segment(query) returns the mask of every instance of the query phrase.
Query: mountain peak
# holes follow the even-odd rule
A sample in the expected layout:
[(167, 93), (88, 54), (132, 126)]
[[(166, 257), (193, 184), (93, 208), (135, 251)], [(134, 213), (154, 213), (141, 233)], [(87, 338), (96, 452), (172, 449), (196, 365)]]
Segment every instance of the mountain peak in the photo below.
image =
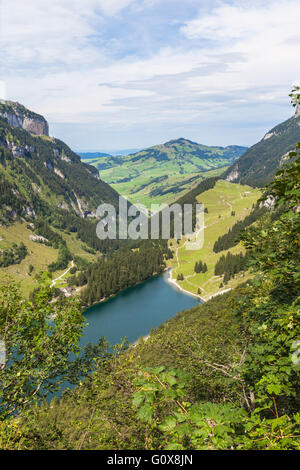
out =
[(167, 145), (180, 144), (192, 144), (199, 145), (197, 143), (185, 138), (181, 137), (179, 138), (170, 140), (163, 145), (169, 146)]
[(300, 117), (300, 105), (297, 105), (296, 108), (294, 117), (296, 117), (294, 118)]
[(6, 118), (9, 123), (12, 127), (21, 128), (33, 134), (38, 135), (49, 135), (49, 128), (48, 123), (44, 117), (28, 109), (19, 103), (14, 101), (0, 100), (0, 116)]

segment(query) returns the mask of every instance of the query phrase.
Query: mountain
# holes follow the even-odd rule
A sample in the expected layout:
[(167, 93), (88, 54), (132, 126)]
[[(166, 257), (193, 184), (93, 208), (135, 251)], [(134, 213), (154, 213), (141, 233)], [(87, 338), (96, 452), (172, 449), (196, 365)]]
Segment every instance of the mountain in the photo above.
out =
[(72, 151), (65, 143), (48, 135), (48, 124), (45, 118), (27, 109), (18, 103), (6, 102), (2, 100), (0, 106), (0, 198), (1, 202), (0, 217), (2, 222), (12, 221), (18, 218), (24, 219), (45, 214), (45, 210), (52, 212), (61, 209), (69, 213), (83, 218), (93, 215), (101, 202), (117, 202), (118, 195), (114, 190), (101, 180), (95, 167), (82, 162), (79, 156)]
[(128, 155), (124, 158), (117, 160), (117, 155), (115, 161), (99, 162), (98, 169), (100, 170), (110, 168), (120, 163), (129, 167), (132, 164), (143, 164), (143, 168), (148, 168), (152, 165), (163, 165), (167, 162), (171, 162), (179, 173), (189, 173), (195, 171), (204, 171), (218, 167), (233, 162), (244, 153), (247, 149), (246, 147), (234, 146), (222, 147), (202, 145), (183, 138), (174, 140), (139, 151)]
[(300, 109), (298, 106), (295, 113), (291, 118), (276, 126), (266, 133), (262, 140), (248, 149), (225, 173), (223, 176), (227, 181), (243, 183), (256, 187), (262, 187), (266, 184), (271, 181), (276, 170), (284, 160), (288, 153), (295, 149), (295, 145), (300, 139)]
[(100, 179), (98, 171), (94, 166), (81, 162), (81, 158), (63, 142), (48, 135), (48, 123), (43, 117), (16, 103), (2, 101), (0, 111), (0, 279), (7, 275), (21, 283), (22, 293), (27, 296), (36, 286), (35, 275), (42, 271), (59, 272), (55, 277), (59, 278), (60, 286), (65, 281), (59, 277), (72, 260), (73, 270), (81, 270), (87, 263), (96, 261), (95, 256), (113, 249), (117, 249), (120, 244), (116, 240), (101, 240), (97, 237), (95, 213), (99, 204), (105, 202), (117, 205), (119, 196), (114, 189)]
[(222, 173), (225, 167), (231, 164), (245, 152), (247, 148), (233, 145), (228, 147), (206, 146), (183, 138), (179, 138), (126, 156), (103, 157), (88, 161), (100, 171), (102, 179), (111, 185), (120, 193), (126, 196), (134, 203), (139, 202), (146, 204), (153, 203), (169, 202), (189, 189), (202, 178)]

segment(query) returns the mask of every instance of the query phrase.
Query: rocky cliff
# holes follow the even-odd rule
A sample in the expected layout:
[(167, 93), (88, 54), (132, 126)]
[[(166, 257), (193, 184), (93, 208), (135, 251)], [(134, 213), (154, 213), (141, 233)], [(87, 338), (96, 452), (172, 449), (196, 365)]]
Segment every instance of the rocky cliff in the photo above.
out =
[[(99, 174), (96, 168), (81, 161), (79, 156), (75, 153), (63, 142), (52, 137), (44, 138), (48, 133), (47, 121), (41, 116), (16, 103), (1, 101), (0, 106), (0, 223), (7, 223), (18, 218), (25, 219), (49, 216), (60, 218), (69, 219), (75, 216), (82, 219), (95, 216), (96, 210), (99, 204), (106, 202), (116, 205), (118, 201), (118, 194), (99, 178)], [(76, 223), (72, 230), (76, 230)]]
[(47, 122), (44, 117), (29, 110), (20, 104), (16, 102), (8, 101), (4, 100), (0, 100), (0, 116), (6, 118), (10, 125), (17, 128), (22, 128), (32, 134), (39, 135), (49, 135), (49, 127)]

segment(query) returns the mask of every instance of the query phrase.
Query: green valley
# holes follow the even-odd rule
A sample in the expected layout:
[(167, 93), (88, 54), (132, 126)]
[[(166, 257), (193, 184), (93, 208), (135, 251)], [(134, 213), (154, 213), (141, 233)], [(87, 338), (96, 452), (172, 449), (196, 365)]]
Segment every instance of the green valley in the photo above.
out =
[(0, 0), (1, 21), (0, 138), (0, 453), (9, 457), (37, 455), (34, 450), (63, 457), (74, 450), (83, 460), (95, 450), (99, 467), (142, 470), (161, 465), (167, 470), (203, 467), (203, 457), (267, 457), (292, 457), (300, 447), (300, 93), (298, 54), (300, 3), (295, 0), (242, 2), (225, 0), (153, 1), (123, 0), (28, 2)]
[(152, 203), (160, 204), (172, 202), (195, 186), (200, 180), (207, 177), (221, 175), (228, 167), (232, 163), (244, 153), (247, 148), (238, 146), (216, 147), (202, 145), (183, 138), (179, 138), (160, 145), (155, 146), (127, 156), (91, 157), (83, 160), (99, 169), (101, 179), (109, 184), (121, 194), (126, 197), (133, 203), (140, 203), (149, 207)]
[[(10, 226), (0, 226), (0, 251), (11, 247), (14, 243), (17, 244), (23, 243), (27, 249), (28, 253), (26, 257), (20, 263), (11, 265), (1, 269), (1, 278), (7, 278), (12, 279), (20, 285), (22, 294), (26, 297), (37, 287), (37, 275), (48, 270), (48, 266), (56, 261), (58, 256), (58, 249), (45, 243), (39, 242), (38, 237), (28, 224), (19, 221)], [(75, 234), (58, 231), (69, 247), (73, 258), (86, 263), (93, 262), (98, 254), (99, 257), (101, 252), (88, 253), (85, 244), (80, 241)], [(66, 269), (54, 271), (52, 274), (53, 279), (61, 275)], [(61, 279), (60, 287), (66, 285), (69, 275)], [(48, 283), (51, 284), (51, 278), (49, 277)]]

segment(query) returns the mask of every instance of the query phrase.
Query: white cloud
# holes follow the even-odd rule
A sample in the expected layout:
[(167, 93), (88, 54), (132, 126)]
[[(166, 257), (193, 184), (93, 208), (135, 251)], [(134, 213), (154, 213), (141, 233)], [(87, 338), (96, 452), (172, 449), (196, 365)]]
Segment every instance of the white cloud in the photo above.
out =
[[(231, 63), (231, 71), (211, 77), (204, 77), (198, 84), (193, 78), (190, 82), (190, 86), (194, 89), (208, 90), (210, 85), (212, 91), (234, 90), (238, 93), (244, 90), (248, 92), (258, 86), (265, 91), (257, 96), (258, 100), (274, 101), (283, 95), (284, 87), (286, 95), (292, 83), (300, 74), (300, 66), (298, 61), (300, 40), (299, 20), (300, 14), (300, 2), (293, 0), (285, 0), (277, 2), (251, 2), (243, 5), (240, 1), (235, 5), (223, 4), (216, 8), (209, 14), (201, 16), (186, 23), (181, 29), (182, 34), (192, 40), (210, 40), (210, 54), (228, 52), (241, 54), (243, 61)], [(276, 92), (268, 91), (269, 87), (278, 87)]]
[(6, 93), (6, 86), (4, 81), (0, 80), (0, 99), (6, 99), (7, 94)]
[(99, 0), (97, 3), (103, 12), (107, 15), (114, 15), (122, 10), (126, 7), (135, 2), (133, 1), (135, 0)]
[(222, 4), (210, 13), (199, 17), (188, 22), (182, 27), (182, 33), (191, 38), (203, 38), (215, 41), (239, 40), (252, 38), (256, 35), (263, 37), (275, 44), (289, 39), (294, 36), (297, 37), (299, 23), (300, 5), (298, 0), (280, 0), (276, 2), (270, 0), (263, 3), (255, 1), (245, 3), (239, 2), (235, 5)]
[[(136, 52), (137, 44), (133, 42), (128, 45), (129, 52), (114, 58), (110, 48), (114, 39), (114, 26), (121, 28), (120, 18), (127, 13), (132, 24), (139, 21), (136, 15), (144, 6), (158, 8), (158, 0), (54, 0), (47, 2), (36, 0), (3, 0), (2, 17), (2, 40), (1, 59), (4, 79), (7, 86), (7, 97), (19, 101), (57, 123), (97, 123), (104, 127), (121, 125), (125, 127), (144, 125), (150, 127), (155, 123), (197, 123), (198, 127), (222, 113), (236, 121), (241, 115), (239, 111), (254, 103), (267, 106), (287, 104), (290, 85), (300, 76), (299, 50), (300, 32), (298, 25), (300, 10), (300, 4), (294, 0), (260, 2), (253, 0), (246, 9), (241, 1), (233, 5), (220, 1), (216, 8), (187, 22), (180, 29), (180, 17), (177, 24), (178, 44), (168, 43), (168, 36), (162, 39), (160, 47), (151, 49), (151, 31), (157, 24), (148, 24), (145, 17), (137, 29), (146, 32), (150, 53), (142, 55)], [(108, 24), (111, 37), (106, 41), (102, 33)], [(168, 24), (169, 18), (161, 18)]]

